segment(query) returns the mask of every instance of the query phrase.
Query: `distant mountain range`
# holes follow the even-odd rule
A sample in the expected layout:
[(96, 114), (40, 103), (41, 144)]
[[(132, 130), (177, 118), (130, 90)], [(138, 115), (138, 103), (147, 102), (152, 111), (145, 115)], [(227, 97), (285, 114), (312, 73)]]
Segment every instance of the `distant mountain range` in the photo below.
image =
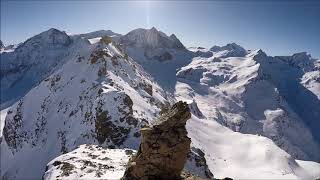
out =
[[(173, 33), (169, 36), (153, 27), (149, 29), (136, 29), (125, 35), (103, 30), (77, 35), (68, 35), (64, 32), (56, 29), (50, 29), (35, 36), (15, 47), (7, 48), (1, 43), (1, 109), (5, 109), (1, 114), (1, 122), (5, 123), (1, 143), (1, 176), (6, 179), (19, 179), (24, 178), (41, 179), (44, 174), (46, 179), (54, 179), (58, 173), (46, 169), (46, 165), (54, 159), (63, 159), (76, 164), (76, 160), (68, 160), (68, 154), (74, 152), (74, 158), (80, 158), (82, 150), (92, 154), (97, 145), (107, 148), (111, 159), (115, 156), (123, 157), (123, 161), (129, 159), (122, 149), (127, 148), (138, 150), (141, 128), (152, 123), (161, 111), (178, 100), (187, 101), (193, 115), (187, 123), (187, 128), (193, 150), (197, 149), (198, 155), (190, 155), (184, 169), (205, 179), (209, 168), (215, 178), (231, 177), (238, 179), (315, 179), (320, 177), (320, 133), (320, 60), (304, 52), (288, 56), (269, 56), (261, 50), (248, 50), (234, 43), (223, 46), (214, 46), (209, 49), (198, 47), (186, 48)], [(195, 162), (200, 153), (205, 160), (205, 164), (200, 165)], [(119, 167), (117, 177), (124, 173), (124, 167)], [(105, 178), (113, 178), (111, 173), (102, 175)], [(94, 175), (85, 175), (86, 178), (99, 178)], [(79, 146), (87, 143), (91, 146)]]

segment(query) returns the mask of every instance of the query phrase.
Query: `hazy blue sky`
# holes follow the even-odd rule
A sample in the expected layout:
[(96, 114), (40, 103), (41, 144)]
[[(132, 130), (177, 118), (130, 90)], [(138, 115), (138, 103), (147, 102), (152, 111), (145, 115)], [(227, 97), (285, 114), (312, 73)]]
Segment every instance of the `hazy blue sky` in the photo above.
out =
[(52, 27), (71, 33), (81, 33), (104, 29), (109, 29), (115, 32), (124, 34), (135, 28), (149, 28), (153, 26), (168, 34), (175, 33), (185, 46), (197, 46), (210, 47), (214, 45), (223, 45), (230, 42), (235, 42), (248, 49), (260, 48), (272, 55), (287, 55), (296, 52), (307, 51), (315, 57), (320, 58), (320, 1), (300, 1), (278, 0), (270, 1), (264, 0), (254, 1), (250, 0), (242, 1), (164, 1), (117, 2), (109, 1), (31, 1), (1, 1), (1, 38), (5, 44), (22, 42), (28, 38)]

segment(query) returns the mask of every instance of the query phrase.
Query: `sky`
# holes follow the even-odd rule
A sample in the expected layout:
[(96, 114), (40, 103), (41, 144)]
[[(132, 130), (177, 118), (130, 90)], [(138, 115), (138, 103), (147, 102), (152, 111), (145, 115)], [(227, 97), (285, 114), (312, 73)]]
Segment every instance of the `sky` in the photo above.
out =
[(269, 55), (290, 55), (294, 53), (306, 51), (316, 58), (320, 58), (320, 1), (276, 0), (246, 0), (188, 1), (92, 1), (53, 1), (23, 0), (7, 1), (1, 0), (1, 40), (6, 44), (14, 44), (19, 43), (43, 31), (53, 28), (65, 31), (70, 34), (84, 33), (103, 29), (125, 34), (134, 29), (155, 27), (169, 35), (174, 33), (186, 47), (199, 46), (209, 48), (215, 45), (223, 45), (234, 42), (248, 49), (261, 49)]

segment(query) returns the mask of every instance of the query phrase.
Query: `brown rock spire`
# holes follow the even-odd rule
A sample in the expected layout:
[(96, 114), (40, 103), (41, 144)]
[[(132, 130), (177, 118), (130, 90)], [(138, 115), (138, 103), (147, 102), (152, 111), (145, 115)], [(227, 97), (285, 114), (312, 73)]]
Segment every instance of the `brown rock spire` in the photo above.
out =
[(142, 139), (138, 153), (130, 160), (124, 175), (123, 180), (148, 179), (148, 180), (169, 179), (181, 179), (180, 174), (184, 167), (190, 147), (191, 140), (187, 137), (186, 122), (191, 116), (191, 114), (187, 104), (180, 101), (172, 106), (168, 111), (160, 116), (151, 127), (143, 128), (141, 129)]

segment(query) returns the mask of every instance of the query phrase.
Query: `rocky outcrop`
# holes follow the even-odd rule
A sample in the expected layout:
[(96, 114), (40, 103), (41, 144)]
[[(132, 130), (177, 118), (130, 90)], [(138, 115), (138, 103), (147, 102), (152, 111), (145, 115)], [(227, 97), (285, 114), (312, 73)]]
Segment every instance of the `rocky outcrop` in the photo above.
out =
[(120, 179), (125, 171), (125, 166), (131, 155), (137, 151), (130, 149), (107, 149), (100, 146), (95, 145), (83, 144), (78, 147), (74, 150), (68, 153), (59, 156), (50, 161), (47, 165), (44, 173), (42, 179), (45, 180), (70, 179), (80, 179), (84, 180), (93, 179)]
[(180, 101), (172, 106), (168, 111), (160, 116), (151, 127), (141, 128), (142, 139), (138, 153), (132, 157), (124, 174), (123, 180), (142, 179), (181, 179), (181, 174), (189, 152), (191, 140), (187, 137), (186, 122), (191, 116), (187, 103), (182, 102)]

